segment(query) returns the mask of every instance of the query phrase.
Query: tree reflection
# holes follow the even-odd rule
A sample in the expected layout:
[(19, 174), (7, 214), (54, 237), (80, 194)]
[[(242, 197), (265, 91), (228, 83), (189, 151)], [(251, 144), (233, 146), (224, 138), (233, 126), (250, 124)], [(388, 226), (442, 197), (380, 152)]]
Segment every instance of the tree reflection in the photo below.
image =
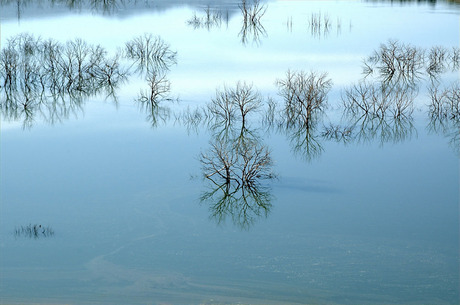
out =
[(28, 34), (20, 34), (9, 39), (6, 45), (0, 52), (0, 107), (3, 117), (9, 120), (22, 120), (24, 129), (32, 127), (35, 121), (40, 118), (50, 123), (56, 123), (68, 118), (72, 114), (76, 116), (82, 111), (85, 101), (93, 97), (104, 95), (117, 103), (116, 89), (126, 81), (128, 76), (132, 73), (129, 68), (123, 68), (121, 62), (123, 58), (132, 60), (132, 64), (137, 72), (144, 76), (148, 85), (148, 89), (142, 92), (137, 100), (148, 113), (148, 117), (153, 126), (167, 117), (165, 108), (159, 106), (160, 101), (170, 100), (170, 83), (166, 76), (166, 72), (176, 61), (176, 55), (161, 38), (148, 34), (137, 37), (126, 43), (124, 52), (109, 56), (106, 50), (99, 45), (92, 45), (81, 39), (70, 40), (63, 44), (52, 39), (44, 40)]
[(244, 128), (238, 134), (223, 138), (221, 134), (230, 135), (229, 131), (221, 132), (214, 136), (210, 144), (210, 149), (200, 155), (200, 161), (205, 179), (210, 182), (208, 186), (209, 190), (202, 193), (200, 200), (204, 203), (208, 203), (211, 211), (211, 218), (215, 219), (218, 223), (222, 223), (227, 217), (231, 217), (234, 224), (244, 229), (248, 229), (259, 217), (268, 216), (271, 206), (272, 197), (268, 186), (264, 185), (261, 181), (276, 178), (272, 171), (273, 163), (270, 152), (266, 146), (262, 145), (259, 138)]
[(450, 69), (454, 71), (458, 69), (459, 65), (459, 48), (448, 49), (441, 46), (434, 46), (429, 50), (422, 49), (411, 45), (402, 43), (396, 40), (390, 40), (385, 44), (381, 44), (379, 49), (375, 50), (371, 56), (364, 60), (363, 65), (363, 73), (367, 76), (377, 74), (377, 78), (384, 83), (393, 82), (407, 83), (412, 85), (422, 78), (425, 73), (431, 77), (436, 77)]
[(170, 108), (164, 105), (163, 102), (173, 100), (170, 96), (171, 86), (170, 82), (167, 77), (167, 73), (172, 65), (176, 64), (176, 59), (177, 53), (171, 50), (168, 44), (158, 36), (154, 36), (151, 34), (146, 33), (135, 38), (125, 44), (124, 57), (133, 61), (132, 66), (136, 66), (136, 71), (145, 78), (148, 88), (141, 91), (136, 101), (142, 111), (147, 113), (147, 119), (152, 127), (158, 127), (160, 123), (165, 123), (170, 117)]
[[(61, 7), (64, 6), (71, 10), (78, 11), (86, 10), (90, 9), (94, 13), (106, 15), (110, 15), (117, 12), (125, 7), (127, 1), (123, 0), (54, 0), (50, 1), (40, 1), (41, 6), (48, 4), (52, 8), (55, 4)], [(6, 6), (11, 4), (15, 4), (16, 8), (16, 13), (18, 20), (21, 19), (23, 10), (27, 8), (28, 6), (33, 5), (35, 1), (29, 0), (0, 0), (0, 6)]]
[(147, 119), (150, 123), (152, 127), (156, 127), (160, 125), (160, 123), (165, 123), (170, 117), (170, 108), (166, 106), (162, 105), (164, 101), (170, 101), (170, 83), (165, 74), (152, 71), (148, 74), (146, 79), (148, 84), (148, 89), (141, 92), (137, 100), (141, 110), (147, 113)]
[(351, 141), (358, 144), (361, 143), (370, 143), (376, 141), (381, 145), (388, 143), (400, 143), (410, 139), (417, 134), (416, 129), (413, 124), (413, 119), (410, 117), (390, 117), (384, 118), (365, 116), (361, 116), (354, 121), (349, 128)]
[(187, 19), (187, 24), (195, 29), (205, 28), (210, 31), (212, 28), (220, 28), (222, 24), (223, 18), (228, 26), (229, 18), (229, 14), (228, 10), (224, 18), (222, 11), (216, 9), (212, 9), (208, 5), (204, 10), (205, 16), (198, 16), (196, 12), (194, 14), (188, 21)]
[(241, 12), (243, 17), (243, 21), (241, 29), (239, 33), (241, 40), (242, 44), (246, 45), (251, 39), (253, 43), (259, 44), (262, 37), (266, 36), (266, 31), (261, 22), (261, 19), (264, 15), (267, 9), (267, 6), (260, 3), (260, 0), (254, 0), (251, 2), (244, 0), (242, 0), (239, 6)]
[(391, 82), (379, 82), (375, 84), (366, 81), (362, 81), (344, 90), (342, 94), (342, 100), (345, 111), (355, 116), (369, 116), (383, 119), (388, 116), (392, 116), (395, 118), (407, 117), (411, 116), (414, 108), (413, 103), (418, 93), (417, 87), (405, 83)]
[(126, 43), (124, 53), (126, 58), (133, 60), (133, 64), (137, 66), (137, 72), (163, 72), (170, 69), (169, 68), (176, 63), (177, 52), (171, 50), (170, 47), (161, 37), (146, 33), (146, 34), (137, 37)]
[[(311, 36), (318, 39), (325, 38), (328, 36), (334, 27), (334, 22), (328, 14), (319, 12), (317, 13), (312, 13), (308, 21), (308, 25), (310, 32)], [(335, 22), (336, 34), (338, 35), (341, 33), (342, 23), (341, 19), (337, 17)], [(292, 28), (292, 23), (291, 26)]]
[(208, 182), (208, 190), (201, 195), (201, 201), (209, 204), (212, 218), (221, 223), (228, 217), (232, 218), (233, 223), (246, 230), (260, 217), (267, 216), (272, 206), (270, 188), (262, 182), (275, 178), (272, 168), (273, 164), (270, 150), (262, 142), (256, 129), (251, 129), (249, 121), (251, 113), (257, 113), (262, 103), (262, 99), (256, 89), (251, 85), (239, 81), (235, 87), (217, 90), (215, 96), (201, 114), (196, 110), (183, 117), (190, 119), (195, 124), (199, 124), (201, 120), (205, 120), (207, 126), (212, 133), (209, 150), (201, 153), (199, 158), (202, 168), (203, 176)]
[(319, 118), (311, 118), (309, 125), (305, 125), (297, 123), (293, 123), (285, 122), (277, 125), (278, 131), (285, 135), (288, 139), (293, 153), (301, 157), (305, 160), (309, 162), (313, 160), (318, 158), (322, 154), (324, 150), (322, 142), (324, 140), (321, 135), (318, 128), (319, 124)]
[(5, 118), (12, 120), (23, 120), (23, 127), (31, 127), (37, 114), (50, 123), (54, 123), (68, 117), (71, 113), (76, 114), (81, 111), (83, 101), (96, 95), (103, 94), (116, 100), (115, 89), (126, 80), (127, 72), (120, 67), (118, 54), (113, 57), (107, 56), (107, 52), (100, 45), (90, 45), (80, 39), (69, 41), (65, 44), (61, 44), (51, 39), (45, 41), (28, 34), (21, 34), (8, 40), (6, 46), (0, 53), (0, 90), (2, 98), (0, 102), (0, 108)]
[(440, 83), (432, 83), (429, 89), (431, 100), (429, 107), (429, 114), (430, 120), (427, 128), (431, 132), (442, 134), (449, 139), (449, 144), (458, 155), (460, 155), (460, 84), (457, 82), (449, 86), (440, 89)]
[(51, 227), (47, 226), (43, 226), (40, 224), (30, 224), (26, 226), (24, 226), (16, 227), (14, 231), (14, 236), (17, 238), (21, 237), (32, 238), (36, 239), (50, 237), (54, 236), (54, 231)]

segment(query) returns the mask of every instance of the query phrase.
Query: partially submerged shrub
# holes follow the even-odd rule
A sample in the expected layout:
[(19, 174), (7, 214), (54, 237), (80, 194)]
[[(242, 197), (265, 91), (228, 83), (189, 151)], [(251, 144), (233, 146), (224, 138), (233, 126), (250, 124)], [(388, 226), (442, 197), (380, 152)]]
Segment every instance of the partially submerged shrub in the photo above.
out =
[(51, 227), (47, 226), (43, 226), (40, 224), (28, 224), (30, 225), (16, 227), (14, 231), (14, 235), (16, 238), (21, 237), (32, 238), (37, 239), (39, 238), (50, 237), (54, 235), (54, 231)]
[(152, 72), (148, 74), (146, 79), (149, 87), (147, 91), (142, 91), (138, 100), (142, 102), (148, 102), (152, 104), (156, 104), (163, 100), (168, 99), (170, 91), (170, 82), (163, 73)]
[(266, 12), (267, 8), (267, 6), (262, 4), (260, 0), (255, 0), (249, 1), (245, 0), (241, 0), (240, 4), (239, 5), (240, 10), (243, 16), (243, 22), (246, 24), (252, 23), (252, 24), (261, 22), (260, 21), (260, 20)]
[(376, 84), (364, 81), (362, 81), (344, 90), (342, 94), (342, 100), (345, 110), (349, 113), (356, 116), (368, 115), (375, 117), (383, 118), (389, 114), (393, 114), (393, 117), (410, 116), (413, 111), (413, 102), (417, 93), (415, 88), (402, 84), (393, 84), (389, 85), (384, 83)]
[(279, 89), (280, 96), (283, 97), (285, 103), (284, 112), (287, 122), (297, 124), (299, 123), (308, 126), (311, 122), (313, 114), (321, 111), (325, 108), (327, 100), (327, 95), (332, 85), (332, 80), (327, 78), (327, 73), (319, 73), (313, 72), (307, 73), (303, 71), (296, 72), (292, 72), (289, 70), (286, 74), (286, 78), (277, 81), (276, 83)]
[(245, 129), (236, 137), (223, 138), (217, 135), (210, 144), (211, 148), (206, 153), (201, 153), (200, 158), (204, 177), (209, 181), (210, 191), (204, 192), (201, 196), (201, 201), (210, 204), (211, 216), (219, 223), (223, 222), (227, 216), (231, 216), (234, 223), (242, 228), (246, 229), (255, 222), (256, 218), (263, 216), (267, 216), (271, 206), (271, 195), (267, 186), (263, 185), (262, 181), (276, 177), (272, 171), (273, 163), (269, 149)]
[(170, 108), (166, 106), (160, 105), (161, 102), (166, 100), (171, 101), (170, 94), (170, 81), (167, 79), (165, 74), (161, 72), (150, 71), (147, 76), (146, 79), (148, 85), (148, 89), (141, 91), (139, 96), (137, 100), (142, 110), (147, 113), (147, 120), (151, 123), (152, 127), (157, 127), (160, 123), (164, 123), (170, 116)]
[[(312, 13), (308, 21), (308, 25), (310, 32), (311, 36), (316, 38), (320, 38), (328, 36), (330, 32), (334, 25), (334, 21), (331, 18), (327, 13), (317, 12), (319, 13)], [(341, 30), (341, 19), (337, 17), (335, 24), (337, 34), (339, 34)], [(292, 28), (292, 23), (291, 26)]]
[(205, 28), (209, 30), (216, 27), (220, 27), (222, 23), (223, 16), (222, 12), (218, 10), (212, 9), (208, 6), (204, 11), (206, 15), (199, 17), (195, 12), (192, 18), (187, 21), (187, 24), (191, 26), (196, 29), (201, 28)]
[(454, 70), (458, 70), (460, 65), (460, 48), (458, 47), (453, 47), (450, 52), (449, 57), (452, 69)]
[(394, 40), (390, 40), (385, 44), (381, 44), (378, 50), (374, 51), (373, 55), (364, 61), (365, 66), (364, 71), (367, 74), (373, 73), (376, 68), (383, 81), (387, 82), (392, 80), (401, 81), (412, 83), (419, 77), (424, 66), (424, 50), (421, 49), (408, 44), (404, 44)]
[[(54, 110), (50, 114), (51, 120), (55, 120), (57, 113), (54, 109), (62, 110), (70, 105), (80, 104), (82, 99), (102, 93), (113, 94), (115, 88), (126, 79), (127, 72), (120, 67), (118, 56), (108, 57), (105, 49), (98, 45), (91, 45), (80, 39), (71, 40), (64, 44), (59, 43), (51, 39), (45, 41), (28, 34), (20, 34), (8, 40), (5, 48), (0, 51), (0, 89), (2, 96), (0, 103), (0, 108), (11, 117), (23, 116), (26, 123), (32, 116), (32, 112), (45, 109)], [(44, 113), (40, 111), (43, 117)]]
[(244, 82), (237, 82), (236, 87), (230, 88), (226, 87), (222, 90), (218, 89), (216, 91), (216, 95), (208, 105), (207, 109), (211, 116), (215, 118), (215, 122), (220, 125), (229, 126), (234, 121), (238, 119), (241, 124), (241, 128), (245, 128), (247, 124), (248, 116), (251, 113), (259, 110), (262, 103), (262, 98), (258, 92), (253, 86), (252, 84), (248, 84)]
[(161, 37), (146, 33), (142, 36), (137, 37), (133, 39), (125, 44), (125, 57), (133, 60), (140, 71), (146, 70), (151, 71), (168, 70), (170, 66), (176, 63), (176, 59), (177, 53), (171, 50), (170, 47)]
[(431, 116), (444, 117), (452, 119), (460, 119), (460, 85), (458, 81), (449, 87), (442, 89), (439, 88), (439, 85), (432, 84), (432, 85), (429, 89), (431, 100), (429, 107), (430, 113)]
[(248, 41), (251, 36), (254, 43), (259, 43), (261, 36), (266, 35), (266, 31), (261, 22), (261, 19), (267, 10), (267, 6), (260, 3), (260, 0), (256, 0), (250, 1), (242, 0), (239, 6), (241, 12), (243, 16), (243, 20), (242, 27), (240, 31), (239, 36), (241, 36), (241, 42), (245, 45)]
[(427, 70), (428, 74), (433, 75), (441, 73), (445, 71), (447, 63), (448, 55), (448, 51), (445, 47), (439, 46), (433, 46), (428, 53), (427, 57), (428, 63)]
[(385, 44), (381, 44), (379, 49), (375, 50), (372, 55), (363, 61), (363, 72), (367, 75), (371, 75), (376, 71), (381, 81), (386, 82), (403, 82), (412, 84), (422, 77), (425, 71), (431, 77), (435, 77), (439, 74), (448, 71), (448, 69), (457, 70), (459, 66), (460, 48), (454, 47), (450, 50), (443, 46), (434, 46), (427, 50), (410, 45), (402, 43), (396, 40), (390, 40)]
[(200, 159), (205, 177), (211, 179), (219, 178), (224, 183), (235, 183), (241, 186), (252, 186), (256, 184), (259, 179), (269, 179), (274, 178), (272, 171), (273, 162), (270, 155), (270, 151), (265, 146), (261, 145), (256, 141), (227, 141), (217, 138), (215, 142), (211, 144), (211, 150), (207, 153), (202, 153)]

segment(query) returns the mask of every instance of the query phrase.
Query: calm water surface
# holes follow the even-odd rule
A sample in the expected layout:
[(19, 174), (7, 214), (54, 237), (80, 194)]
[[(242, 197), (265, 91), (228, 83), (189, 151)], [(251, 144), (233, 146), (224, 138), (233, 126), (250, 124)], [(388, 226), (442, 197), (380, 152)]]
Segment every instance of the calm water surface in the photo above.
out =
[[(1, 1), (0, 8), (1, 49), (6, 48), (13, 37), (24, 33), (62, 43), (81, 37), (88, 45), (101, 45), (111, 57), (124, 48), (127, 42), (147, 33), (161, 38), (177, 56), (163, 75), (170, 83), (170, 91), (153, 111), (138, 99), (149, 90), (147, 78), (126, 58), (120, 57), (120, 66), (130, 73), (110, 94), (104, 91), (85, 96), (76, 102), (68, 95), (57, 109), (36, 106), (30, 112), (6, 109), (7, 91), (1, 87), (0, 304), (459, 304), (459, 120), (452, 117), (433, 118), (429, 111), (431, 79), (424, 71), (413, 85), (417, 88), (413, 111), (400, 119), (368, 120), (347, 116), (342, 101), (345, 90), (363, 79), (363, 61), (391, 40), (429, 51), (433, 46), (458, 47), (460, 6), (454, 2), (320, 1), (263, 1), (266, 11), (257, 24), (246, 26), (237, 1), (204, 1), (90, 2), (23, 2)], [(224, 88), (234, 88), (239, 80), (253, 85), (265, 103), (270, 99), (278, 105), (271, 127), (264, 119), (267, 106), (251, 114), (245, 135), (270, 149), (276, 179), (261, 180), (258, 194), (265, 206), (245, 209), (241, 199), (226, 207), (217, 206), (220, 190), (210, 200), (199, 200), (217, 188), (204, 177), (200, 154), (209, 152), (218, 132), (230, 132), (220, 125), (212, 129), (204, 117), (192, 122), (190, 113), (199, 113)], [(288, 128), (277, 120), (284, 103), (275, 81), (284, 78), (288, 70), (325, 71), (333, 83), (323, 113), (316, 118), (313, 128)], [(432, 80), (443, 89), (458, 81), (458, 68), (449, 68)], [(326, 130), (330, 126), (353, 126), (348, 137), (327, 137)], [(329, 19), (329, 26), (311, 27), (313, 16)], [(217, 18), (206, 20), (206, 9)], [(19, 102), (28, 100), (19, 91)], [(42, 231), (32, 232), (36, 223)]]

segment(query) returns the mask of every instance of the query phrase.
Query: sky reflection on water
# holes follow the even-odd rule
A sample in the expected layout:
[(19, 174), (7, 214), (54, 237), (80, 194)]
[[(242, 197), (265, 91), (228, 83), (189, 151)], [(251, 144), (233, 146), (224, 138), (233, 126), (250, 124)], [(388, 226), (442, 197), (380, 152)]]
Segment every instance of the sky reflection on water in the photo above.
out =
[[(457, 304), (459, 299), (458, 117), (435, 116), (430, 112), (429, 77), (425, 72), (417, 87), (413, 111), (397, 119), (388, 113), (383, 118), (348, 115), (342, 105), (343, 90), (363, 80), (363, 61), (391, 39), (427, 50), (433, 46), (458, 47), (458, 7), (439, 0), (435, 6), (428, 4), (374, 2), (270, 1), (261, 22), (263, 31), (242, 41), (242, 20), (237, 4), (231, 1), (215, 8), (230, 12), (228, 20), (212, 28), (190, 26), (188, 19), (205, 16), (205, 5), (158, 7), (140, 12), (128, 8), (103, 15), (99, 10), (55, 8), (56, 15), (33, 15), (26, 6), (19, 20), (9, 4), (1, 14), (1, 48), (6, 46), (8, 39), (24, 32), (63, 43), (81, 36), (87, 44), (100, 44), (112, 56), (136, 37), (149, 33), (160, 36), (177, 55), (177, 61), (164, 74), (171, 87), (167, 97), (149, 105), (149, 84), (144, 73), (137, 72), (129, 59), (120, 57), (121, 66), (133, 69), (116, 90), (116, 100), (97, 93), (85, 97), (77, 111), (53, 121), (37, 110), (31, 123), (24, 125), (22, 115), (15, 119), (2, 108), (1, 134), (0, 301), (6, 303), (139, 304), (151, 303), (194, 304), (236, 303), (259, 304), (408, 304)], [(218, 134), (268, 147), (277, 179), (259, 180), (265, 206), (248, 205), (252, 213), (240, 213), (239, 205), (229, 204), (225, 210), (207, 200), (201, 201), (209, 186), (200, 163), (200, 154), (207, 153)], [(287, 69), (327, 72), (333, 83), (324, 112), (318, 112), (309, 128), (286, 123), (276, 81), (285, 77)], [(233, 131), (218, 129), (203, 109), (225, 88), (234, 88), (238, 81), (245, 81), (261, 94), (265, 109), (252, 112), (244, 129), (238, 120)], [(39, 224), (53, 229), (53, 238), (15, 238), (15, 229), (30, 225)], [(307, 22), (318, 12), (330, 16), (330, 30), (311, 31)], [(441, 90), (457, 80), (458, 69), (438, 75)], [(270, 125), (265, 119), (269, 97), (278, 105)], [(378, 74), (366, 80), (378, 83)]]

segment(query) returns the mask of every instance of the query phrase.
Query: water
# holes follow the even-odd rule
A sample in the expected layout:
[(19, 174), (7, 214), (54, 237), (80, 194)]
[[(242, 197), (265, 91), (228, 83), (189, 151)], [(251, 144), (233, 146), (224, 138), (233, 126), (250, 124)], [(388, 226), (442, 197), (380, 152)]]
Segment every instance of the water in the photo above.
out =
[[(347, 89), (363, 80), (363, 61), (392, 40), (428, 51), (434, 46), (458, 47), (460, 6), (452, 2), (294, 1), (264, 1), (267, 9), (257, 25), (246, 27), (237, 2), (106, 2), (106, 7), (99, 3), (29, 2), (13, 3), (1, 2), (1, 49), (7, 48), (10, 39), (24, 32), (63, 44), (80, 37), (88, 45), (100, 44), (111, 58), (130, 41), (147, 33), (161, 38), (177, 56), (167, 70), (161, 70), (170, 87), (156, 109), (138, 100), (150, 96), (145, 72), (136, 72), (132, 61), (120, 56), (120, 66), (130, 73), (109, 92), (101, 90), (76, 98), (65, 93), (62, 102), (52, 103), (52, 93), (39, 103), (30, 102), (31, 112), (6, 107), (6, 91), (2, 88), (1, 152), (0, 299), (1, 304), (459, 304), (459, 212), (458, 117), (431, 115), (430, 80), (424, 67), (414, 84), (417, 88), (413, 111), (397, 120), (388, 112), (383, 120), (347, 116), (341, 99)], [(200, 155), (211, 155), (212, 144), (228, 138), (268, 148), (276, 180), (256, 178), (254, 193), (244, 193), (232, 183), (235, 193), (229, 197), (204, 176)], [(323, 113), (315, 115), (311, 128), (283, 123), (283, 101), (275, 82), (285, 79), (288, 71), (324, 71), (333, 82)], [(239, 120), (228, 129), (203, 117), (194, 124), (186, 114), (202, 111), (219, 93), (236, 87), (238, 81), (251, 84), (265, 104), (258, 112), (250, 112), (246, 129), (242, 131)], [(447, 67), (434, 81), (442, 90), (458, 82), (458, 68)], [(20, 229), (37, 224), (52, 229), (53, 234), (22, 234)], [(264, 119), (270, 97), (278, 106), (271, 128)], [(308, 26), (314, 15), (329, 19), (329, 28)], [(220, 18), (206, 23), (206, 6)], [(335, 137), (326, 134), (329, 126), (341, 128)], [(379, 84), (377, 69), (367, 80)], [(19, 90), (19, 102), (27, 102), (27, 96)], [(215, 192), (211, 199), (200, 200), (204, 195)]]

